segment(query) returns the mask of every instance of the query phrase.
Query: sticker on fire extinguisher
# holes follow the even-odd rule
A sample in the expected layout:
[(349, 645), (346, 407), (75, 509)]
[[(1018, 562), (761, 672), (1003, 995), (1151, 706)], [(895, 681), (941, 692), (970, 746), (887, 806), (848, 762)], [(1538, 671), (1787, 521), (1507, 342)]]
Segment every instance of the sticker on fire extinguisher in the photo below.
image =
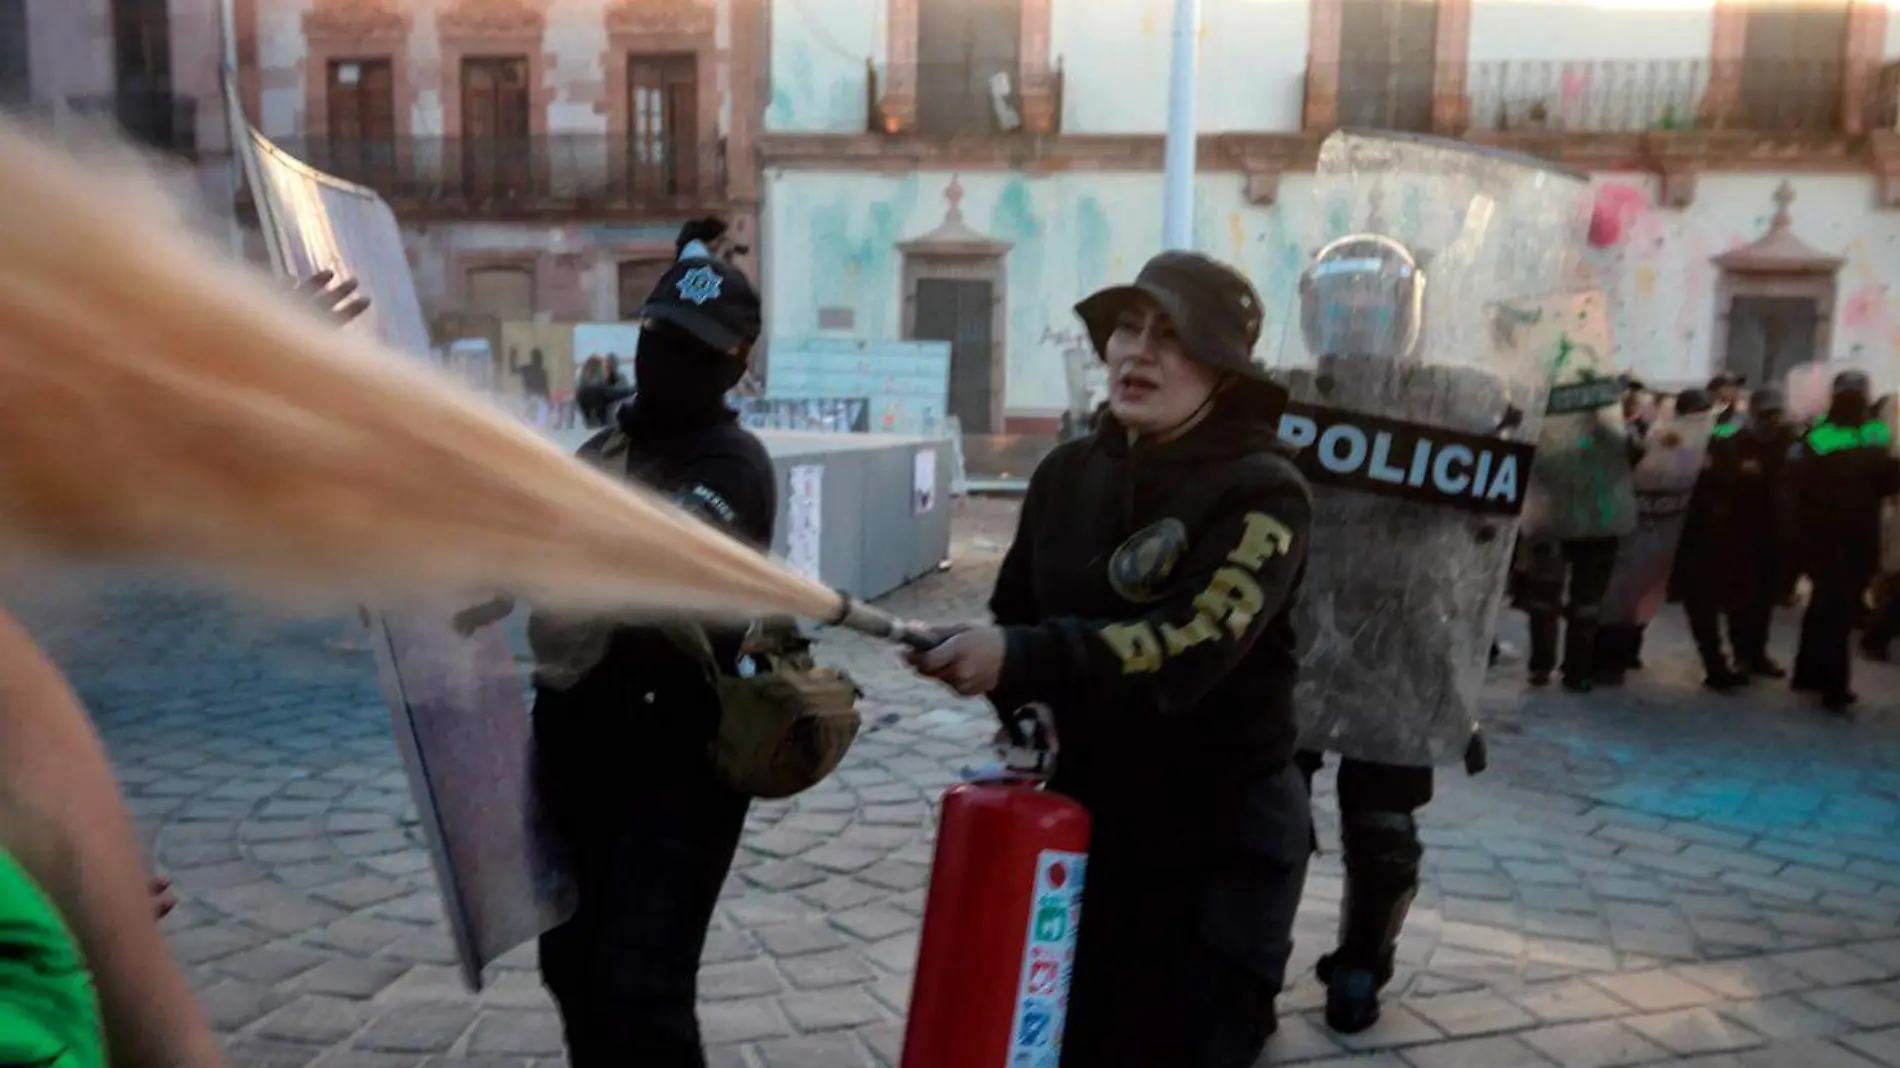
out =
[(1086, 854), (1047, 850), (1039, 853), (1030, 903), (1027, 934), (1007, 1068), (1057, 1068), (1074, 956), (1086, 862)]

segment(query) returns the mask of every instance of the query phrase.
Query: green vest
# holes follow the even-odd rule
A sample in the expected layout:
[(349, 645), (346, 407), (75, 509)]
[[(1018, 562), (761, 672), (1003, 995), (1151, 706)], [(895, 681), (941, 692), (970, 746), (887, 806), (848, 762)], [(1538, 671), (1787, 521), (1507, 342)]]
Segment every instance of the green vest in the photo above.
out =
[(93, 983), (75, 939), (56, 908), (28, 873), (0, 846), (0, 1064), (53, 1068), (107, 1068), (103, 1024)]
[(1809, 449), (1815, 455), (1825, 455), (1850, 449), (1866, 447), (1886, 450), (1891, 447), (1891, 432), (1885, 423), (1880, 421), (1868, 421), (1857, 427), (1851, 427), (1833, 424), (1824, 420), (1814, 426), (1807, 436), (1806, 442)]

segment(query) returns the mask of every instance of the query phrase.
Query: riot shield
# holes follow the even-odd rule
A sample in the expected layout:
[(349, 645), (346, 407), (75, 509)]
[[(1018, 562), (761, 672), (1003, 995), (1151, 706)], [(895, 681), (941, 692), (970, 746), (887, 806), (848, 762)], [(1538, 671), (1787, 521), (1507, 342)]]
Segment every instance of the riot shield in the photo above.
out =
[(1635, 626), (1649, 624), (1666, 598), (1667, 584), (1686, 517), (1688, 503), (1708, 449), (1716, 412), (1710, 411), (1689, 415), (1670, 414), (1658, 420), (1647, 435), (1645, 453), (1632, 472), (1632, 482), (1639, 517), (1634, 530), (1620, 540), (1609, 586), (1601, 603), (1601, 622), (1606, 625)]
[(1578, 295), (1573, 304), (1557, 310), (1559, 319), (1544, 319), (1542, 327), (1556, 327), (1551, 340), (1555, 348), (1550, 392), (1520, 528), (1526, 539), (1549, 540), (1624, 536), (1637, 524), (1637, 505), (1631, 480), (1630, 439), (1620, 405), (1627, 380), (1614, 371), (1606, 295), (1598, 291)]
[(1296, 701), (1301, 716), (1302, 746), (1382, 763), (1424, 767), (1462, 754), (1469, 743), (1527, 477), (1548, 388), (1548, 357), (1496, 328), (1499, 299), (1559, 290), (1583, 247), (1592, 194), (1584, 177), (1537, 160), (1441, 139), (1397, 134), (1340, 132), (1322, 145), (1317, 174), (1318, 215), (1330, 229), (1301, 285), (1301, 299), (1278, 360), (1292, 399), (1279, 431), (1314, 488), (1314, 519), (1306, 579), (1296, 618), (1302, 663)]

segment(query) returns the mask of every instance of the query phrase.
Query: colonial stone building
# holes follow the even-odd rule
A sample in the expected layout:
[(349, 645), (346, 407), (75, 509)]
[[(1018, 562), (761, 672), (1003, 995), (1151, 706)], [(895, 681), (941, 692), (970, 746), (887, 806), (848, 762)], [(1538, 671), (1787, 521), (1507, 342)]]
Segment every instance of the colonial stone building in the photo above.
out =
[[(1655, 382), (1685, 385), (1729, 365), (1759, 381), (1812, 359), (1863, 360), (1892, 389), (1900, 322), (1900, 147), (1888, 61), (1900, 53), (1900, 25), (1882, 1), (1812, 0), (1793, 7), (1728, 0), (1203, 0), (1196, 244), (1245, 267), (1271, 306), (1265, 348), (1270, 356), (1321, 221), (1310, 178), (1318, 141), (1341, 124), (1435, 132), (1547, 155), (1592, 172), (1619, 217), (1614, 238), (1591, 253), (1580, 283), (1610, 289), (1621, 360)], [(1161, 243), (1161, 169), (1172, 5), (1163, 0), (776, 0), (770, 19), (771, 97), (765, 111), (762, 265), (774, 334), (946, 338), (954, 343), (950, 407), (972, 434), (1043, 435), (1068, 402), (1064, 358), (1084, 344), (1070, 305), (1095, 287), (1130, 276)]]
[(465, 311), (504, 320), (616, 321), (638, 304), (673, 254), (673, 238), (683, 220), (706, 213), (724, 214), (752, 243), (758, 202), (753, 149), (765, 94), (760, 0), (235, 0), (243, 92), (249, 112), (265, 133), (317, 167), (375, 188), (389, 199), (404, 224), (424, 306), (440, 319)]
[(63, 122), (107, 123), (120, 129), (135, 142), (170, 162), (179, 192), (202, 209), (207, 225), (228, 227), (231, 201), (231, 175), (225, 119), (218, 101), (219, 0), (0, 0), (0, 108)]

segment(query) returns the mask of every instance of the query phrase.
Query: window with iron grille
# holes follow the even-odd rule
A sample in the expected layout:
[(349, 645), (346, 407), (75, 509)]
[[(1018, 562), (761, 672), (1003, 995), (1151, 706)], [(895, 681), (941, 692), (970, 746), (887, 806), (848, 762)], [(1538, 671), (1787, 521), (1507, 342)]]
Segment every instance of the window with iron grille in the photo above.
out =
[(941, 135), (989, 133), (1017, 127), (1022, 0), (920, 0), (918, 11), (917, 129), (922, 133)]
[(1740, 80), (1739, 113), (1724, 117), (1727, 126), (1758, 130), (1839, 130), (1840, 120), (1850, 16), (1849, 0), (1810, 0), (1800, 3), (1752, 3), (1748, 6)]
[(1426, 132), (1432, 128), (1438, 10), (1436, 0), (1342, 0), (1336, 124), (1340, 126)]
[(395, 152), (395, 110), (393, 64), (389, 57), (335, 59), (328, 64), (326, 84), (328, 170), (338, 176), (383, 190), (393, 175)]
[(635, 197), (691, 197), (698, 186), (698, 160), (697, 57), (691, 54), (633, 55), (628, 56), (628, 171)]

